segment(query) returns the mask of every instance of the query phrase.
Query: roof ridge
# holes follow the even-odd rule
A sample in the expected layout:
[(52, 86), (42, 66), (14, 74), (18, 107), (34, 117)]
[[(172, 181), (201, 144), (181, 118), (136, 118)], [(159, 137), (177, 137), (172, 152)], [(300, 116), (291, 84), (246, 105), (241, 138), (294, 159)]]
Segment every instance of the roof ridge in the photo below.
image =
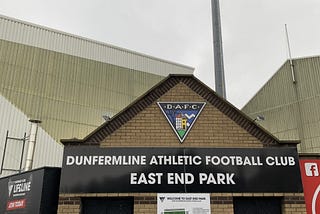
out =
[(163, 59), (146, 54), (141, 53), (133, 50), (128, 49), (113, 45), (109, 43), (104, 42), (88, 38), (74, 34), (59, 30), (45, 26), (22, 20), (10, 17), (3, 15), (0, 14), (0, 19), (4, 19), (8, 21), (15, 22), (34, 28), (36, 28), (48, 31), (54, 33), (66, 36), (70, 38), (77, 39), (84, 41), (101, 46), (110, 48), (115, 49), (119, 51), (123, 51), (128, 52), (134, 54), (138, 56), (144, 57), (152, 60), (156, 60), (161, 62), (170, 64), (185, 68), (194, 70), (194, 68), (190, 66), (178, 63), (168, 60)]
[(61, 142), (66, 145), (72, 145), (76, 144), (85, 145), (99, 145), (101, 141), (134, 117), (136, 115), (154, 102), (177, 84), (182, 82), (210, 103), (235, 122), (244, 129), (263, 143), (267, 145), (279, 144), (280, 141), (277, 138), (257, 124), (242, 112), (230, 103), (221, 97), (215, 92), (195, 77), (192, 75), (169, 75), (169, 76), (149, 90), (143, 95), (137, 99), (108, 121), (104, 123), (82, 140), (72, 139), (62, 139)]

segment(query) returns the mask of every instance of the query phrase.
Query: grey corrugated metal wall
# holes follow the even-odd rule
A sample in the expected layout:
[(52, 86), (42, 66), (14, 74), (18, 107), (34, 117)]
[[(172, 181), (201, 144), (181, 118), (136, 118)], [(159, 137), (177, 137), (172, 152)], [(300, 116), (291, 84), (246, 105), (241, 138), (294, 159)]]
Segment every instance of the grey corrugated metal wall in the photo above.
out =
[(0, 15), (0, 39), (45, 49), (80, 57), (132, 69), (146, 72), (162, 76), (166, 76), (170, 73), (181, 74), (192, 74), (194, 69), (190, 67), (160, 59), (150, 56), (132, 51), (122, 48), (70, 34), (41, 26)]
[(163, 76), (132, 70), (125, 68), (55, 52), (1, 40), (0, 41), (0, 93), (25, 113), (28, 117), (43, 120), (41, 126), (57, 140), (64, 138), (83, 137), (103, 122), (102, 116), (105, 114), (115, 114), (152, 86), (164, 78)]
[[(46, 140), (53, 143), (42, 148), (40, 153), (38, 166), (51, 164), (58, 165), (62, 155), (47, 155), (52, 148), (52, 154), (61, 154), (61, 144), (53, 142), (58, 142), (63, 138), (82, 138), (104, 122), (102, 115), (114, 115), (161, 80), (170, 73), (181, 74), (192, 74), (194, 69), (190, 67), (170, 62), (110, 45), (58, 31), (0, 15), (0, 96), (9, 101), (16, 110), (0, 109), (0, 118), (2, 122), (4, 115), (8, 118), (16, 117), (16, 114), (23, 113), (25, 118), (41, 119), (41, 128), (54, 139)], [(24, 132), (22, 127), (28, 126), (24, 119), (23, 123), (13, 127), (7, 124), (1, 124), (0, 133), (17, 128), (19, 137)], [(3, 136), (0, 136), (0, 147), (3, 143)], [(48, 156), (50, 160), (46, 161)]]
[(260, 114), (265, 116), (265, 120), (258, 123), (268, 130), (280, 139), (287, 140), (301, 140), (300, 152), (320, 152), (320, 113), (319, 109), (320, 101), (320, 56), (297, 59), (293, 60), (296, 82), (297, 83), (293, 83), (290, 68), (288, 60), (275, 74), (259, 91), (243, 108), (242, 110), (253, 118)]
[[(15, 138), (23, 138), (25, 133), (28, 138), (30, 130), (30, 124), (26, 115), (25, 115), (15, 107), (7, 100), (4, 97), (0, 96), (0, 116), (1, 120), (0, 127), (0, 166), (2, 163), (2, 156), (4, 153), (4, 143), (6, 140), (7, 130), (10, 137)], [(40, 127), (38, 130), (37, 141), (35, 150), (33, 167), (38, 168), (44, 166), (52, 166), (61, 167), (62, 159), (63, 146), (59, 144), (47, 133)], [(10, 169), (19, 169), (20, 165), (22, 146), (23, 142), (15, 140), (8, 140), (7, 143), (6, 154), (5, 159), (3, 164), (3, 168)], [(13, 171), (3, 170), (0, 176), (1, 177), (14, 173)], [(26, 153), (28, 144), (26, 140), (25, 149)], [(25, 160), (23, 160), (22, 168), (23, 167)]]
[(0, 16), (0, 93), (21, 110), (29, 117), (43, 120), (41, 126), (58, 141), (62, 138), (82, 138), (103, 122), (102, 116), (106, 114), (112, 115), (116, 113), (170, 73), (193, 73), (193, 68), (172, 63), (105, 44), (42, 27), (6, 17)]

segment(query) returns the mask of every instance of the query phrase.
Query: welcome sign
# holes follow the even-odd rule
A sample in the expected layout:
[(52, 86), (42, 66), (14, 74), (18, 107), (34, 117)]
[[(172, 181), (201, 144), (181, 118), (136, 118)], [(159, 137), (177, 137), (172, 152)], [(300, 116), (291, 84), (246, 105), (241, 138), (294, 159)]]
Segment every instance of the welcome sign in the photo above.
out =
[(194, 194), (188, 193), (161, 193), (157, 194), (157, 213), (160, 214), (210, 214), (211, 212), (210, 201), (210, 194), (206, 193), (192, 193)]
[(248, 148), (244, 149), (236, 148), (229, 149), (225, 148), (103, 148), (88, 146), (79, 146), (77, 147), (65, 147), (60, 189), (61, 193), (75, 193), (86, 192), (90, 193), (109, 192), (164, 192), (168, 193), (175, 192), (269, 192), (302, 192), (299, 164), (296, 148)]

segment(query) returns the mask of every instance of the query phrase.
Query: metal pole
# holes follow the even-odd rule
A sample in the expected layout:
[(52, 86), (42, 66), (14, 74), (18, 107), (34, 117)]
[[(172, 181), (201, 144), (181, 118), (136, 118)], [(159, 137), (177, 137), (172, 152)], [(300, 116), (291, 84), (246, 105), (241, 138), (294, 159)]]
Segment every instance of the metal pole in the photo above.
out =
[(220, 15), (219, 0), (211, 0), (212, 14), (213, 39), (214, 57), (214, 62), (215, 80), (215, 84), (216, 92), (222, 97), (226, 99), (225, 79), (224, 72), (223, 51), (222, 44), (221, 23)]
[(0, 172), (0, 176), (2, 173), (3, 167), (4, 165), (5, 155), (7, 143), (8, 136), (9, 134), (9, 130), (7, 130), (6, 134), (6, 138), (4, 148), (4, 152), (3, 153), (1, 167)]
[(285, 23), (285, 28), (287, 43), (289, 56), (289, 60), (291, 72), (293, 83), (296, 83), (296, 80), (294, 71), (294, 67), (292, 59), (290, 46), (288, 33), (287, 26)]
[(31, 128), (30, 132), (28, 148), (26, 160), (25, 167), (24, 171), (28, 171), (32, 169), (33, 160), (34, 154), (34, 152), (36, 141), (38, 126), (38, 124), (42, 122), (39, 120), (29, 120), (31, 123)]
[(24, 150), (26, 138), (26, 133), (24, 133), (23, 142), (22, 150), (21, 154), (21, 158), (20, 163), (19, 172), (23, 171), (22, 170), (22, 167), (24, 154)]

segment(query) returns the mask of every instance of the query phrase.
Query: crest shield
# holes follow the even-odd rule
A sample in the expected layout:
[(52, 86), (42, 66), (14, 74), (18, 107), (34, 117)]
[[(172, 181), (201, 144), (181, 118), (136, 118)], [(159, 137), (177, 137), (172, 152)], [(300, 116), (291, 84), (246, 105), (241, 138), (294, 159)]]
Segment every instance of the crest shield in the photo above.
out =
[(206, 103), (204, 102), (157, 102), (158, 105), (164, 115), (175, 133), (180, 141), (181, 144), (185, 139), (194, 124), (204, 107)]

